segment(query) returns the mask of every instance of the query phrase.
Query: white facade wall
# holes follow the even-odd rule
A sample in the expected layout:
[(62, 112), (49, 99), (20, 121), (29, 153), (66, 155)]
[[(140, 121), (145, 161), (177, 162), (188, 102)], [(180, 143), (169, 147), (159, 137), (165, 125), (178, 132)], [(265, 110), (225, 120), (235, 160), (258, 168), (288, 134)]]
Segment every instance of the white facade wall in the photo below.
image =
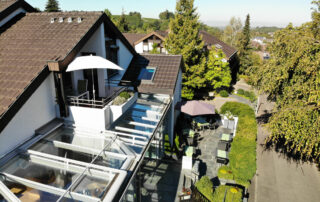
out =
[(26, 12), (23, 8), (19, 8), (13, 12), (8, 16), (2, 20), (0, 22), (0, 27), (2, 26), (16, 16), (21, 13), (26, 13)]
[(138, 43), (136, 46), (135, 44), (135, 49), (137, 53), (143, 53), (143, 42)]
[(119, 74), (118, 74), (110, 79), (114, 81), (111, 85), (116, 86), (118, 86), (119, 81), (123, 76), (127, 69), (130, 64), (133, 57), (132, 53), (128, 50), (126, 46), (120, 41), (122, 40), (117, 39), (117, 46), (119, 47), (118, 54), (118, 65), (124, 69), (123, 71), (119, 71)]
[(54, 84), (53, 73), (51, 73), (27, 101), (17, 113), (1, 133), (0, 136), (0, 157), (11, 150), (18, 145), (22, 143), (26, 140), (33, 136), (36, 130), (56, 117), (55, 108), (55, 89)]
[[(82, 51), (83, 52), (92, 52), (96, 53), (97, 56), (102, 56), (100, 57), (106, 58), (105, 42), (104, 31), (104, 24), (101, 24), (100, 26), (89, 40), (76, 56), (81, 56)], [(98, 76), (99, 94), (100, 98), (105, 96), (105, 82), (106, 76), (107, 74), (105, 69), (98, 69)], [(73, 81), (72, 82), (75, 90), (76, 88), (77, 90), (77, 81), (83, 79), (83, 72), (81, 69), (80, 71), (76, 71), (72, 73), (72, 77)]]

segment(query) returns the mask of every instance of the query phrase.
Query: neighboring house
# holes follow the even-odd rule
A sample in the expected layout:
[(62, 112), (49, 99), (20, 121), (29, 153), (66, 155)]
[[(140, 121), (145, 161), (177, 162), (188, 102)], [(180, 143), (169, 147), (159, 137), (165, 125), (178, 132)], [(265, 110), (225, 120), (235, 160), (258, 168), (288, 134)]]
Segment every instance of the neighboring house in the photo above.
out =
[[(52, 201), (70, 199), (81, 201), (137, 201), (141, 192), (137, 176), (143, 161), (159, 159), (164, 155), (164, 136), (168, 134), (173, 144), (175, 119), (178, 115), (174, 107), (181, 98), (182, 56), (138, 54), (127, 40), (103, 12), (76, 12), (36, 13), (34, 9), (22, 0), (16, 1), (0, 0), (0, 20), (6, 19), (1, 27), (0, 38), (0, 176), (0, 200), (15, 201)], [(97, 55), (112, 61), (125, 70), (121, 71), (100, 69), (65, 72), (69, 64), (76, 58), (85, 55)], [(122, 91), (132, 91), (133, 95), (120, 106), (114, 103)], [(93, 96), (93, 86), (96, 91)], [(22, 12), (15, 12), (21, 8)]]
[[(164, 41), (168, 34), (168, 31), (157, 31), (147, 34), (127, 33), (123, 33), (124, 35), (130, 43), (135, 49), (137, 53), (147, 53), (151, 51), (154, 43), (158, 43), (158, 47), (157, 49), (159, 53), (162, 53), (167, 54), (167, 52), (164, 47)], [(228, 60), (229, 61), (233, 60), (236, 56), (237, 50), (234, 48), (228, 45), (214, 36), (203, 30), (200, 30), (199, 34), (202, 36), (204, 43), (206, 49), (210, 50), (212, 46), (214, 46), (218, 49), (220, 49), (225, 53), (227, 61)]]
[(255, 42), (261, 45), (264, 45), (264, 41), (266, 40), (266, 37), (261, 37), (257, 36), (259, 37), (254, 37), (252, 40), (252, 42)]

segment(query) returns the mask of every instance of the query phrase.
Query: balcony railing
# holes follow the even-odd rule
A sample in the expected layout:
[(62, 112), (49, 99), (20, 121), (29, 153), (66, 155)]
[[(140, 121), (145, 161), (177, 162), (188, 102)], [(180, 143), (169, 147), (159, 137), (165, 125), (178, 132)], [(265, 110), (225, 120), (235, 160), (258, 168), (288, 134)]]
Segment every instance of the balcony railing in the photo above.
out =
[(89, 93), (88, 91), (77, 96), (67, 96), (67, 100), (69, 105), (72, 106), (89, 107), (92, 108), (103, 108), (107, 105), (122, 92), (128, 89), (128, 87), (120, 87), (114, 91), (109, 95), (105, 98), (90, 99)]

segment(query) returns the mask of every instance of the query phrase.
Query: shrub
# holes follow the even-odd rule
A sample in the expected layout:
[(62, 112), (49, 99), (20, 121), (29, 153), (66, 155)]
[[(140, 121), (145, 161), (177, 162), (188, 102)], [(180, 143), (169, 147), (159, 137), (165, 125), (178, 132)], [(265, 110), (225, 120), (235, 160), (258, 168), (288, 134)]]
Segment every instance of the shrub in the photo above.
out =
[(236, 135), (231, 144), (231, 149), (229, 155), (229, 165), (226, 169), (232, 170), (232, 175), (224, 175), (223, 177), (227, 179), (234, 179), (237, 183), (242, 185), (246, 187), (250, 184), (250, 181), (254, 175), (256, 171), (256, 145), (257, 125), (254, 112), (249, 106), (241, 103), (233, 102), (227, 102), (222, 106), (220, 110), (222, 114), (230, 111), (234, 115), (238, 116), (239, 119), (237, 127), (237, 131)]
[(125, 103), (127, 99), (123, 97), (118, 96), (114, 99), (113, 104), (114, 105), (121, 105)]
[(124, 91), (120, 93), (119, 96), (125, 98), (126, 100), (130, 98), (132, 96), (128, 93), (130, 92)]
[[(222, 202), (222, 201), (229, 202), (242, 202), (242, 190), (236, 187), (231, 186), (221, 185), (215, 189), (213, 197), (213, 201)], [(224, 199), (225, 197), (225, 201)]]
[(205, 197), (211, 201), (215, 201), (213, 199), (213, 184), (211, 180), (210, 180), (208, 176), (204, 176), (198, 181), (197, 181), (195, 185), (199, 192), (203, 194)]
[(229, 95), (229, 93), (225, 90), (223, 90), (219, 92), (220, 96), (224, 97), (228, 97)]
[(257, 99), (255, 94), (253, 93), (255, 92), (250, 91), (246, 91), (242, 89), (238, 89), (237, 91), (237, 95), (241, 96), (248, 99), (252, 102), (255, 102), (256, 100)]
[(224, 179), (233, 179), (234, 177), (231, 169), (229, 168), (231, 167), (225, 166), (221, 166), (218, 171), (218, 177)]

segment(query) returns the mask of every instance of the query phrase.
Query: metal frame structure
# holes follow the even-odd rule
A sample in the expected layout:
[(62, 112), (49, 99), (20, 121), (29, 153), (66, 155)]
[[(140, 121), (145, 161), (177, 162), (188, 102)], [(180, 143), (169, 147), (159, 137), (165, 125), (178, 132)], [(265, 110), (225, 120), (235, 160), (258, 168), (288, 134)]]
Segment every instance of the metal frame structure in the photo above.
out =
[[(155, 135), (163, 121), (163, 119), (171, 105), (172, 99), (166, 95), (164, 103), (160, 106), (152, 106), (157, 111), (150, 111), (157, 118), (141, 117), (141, 120), (153, 121), (157, 125), (153, 125), (131, 121), (126, 123), (135, 126), (149, 128), (153, 132), (149, 132), (116, 126), (115, 129), (121, 129), (122, 132), (110, 130), (100, 131), (93, 131), (90, 129), (75, 127), (67, 123), (62, 126), (59, 125), (45, 134), (36, 136), (27, 143), (21, 146), (5, 158), (0, 160), (0, 175), (4, 176), (7, 180), (15, 182), (37, 190), (53, 194), (59, 197), (58, 201), (67, 198), (83, 201), (109, 201), (114, 200), (114, 196), (122, 198), (132, 179), (142, 162), (142, 160), (153, 141)], [(23, 153), (28, 156), (28, 161), (35, 164), (49, 167), (53, 169), (59, 169), (78, 174), (73, 180), (67, 189), (62, 189), (21, 177), (8, 173), (3, 169), (12, 158)], [(38, 151), (34, 147), (41, 139), (53, 145), (55, 148), (84, 153), (92, 155), (93, 157), (90, 163), (72, 159), (65, 156), (64, 157)], [(74, 192), (74, 190), (86, 176), (98, 178), (107, 182), (104, 192), (103, 198), (96, 197)], [(84, 141), (88, 138), (106, 142), (103, 148), (98, 149), (89, 146), (74, 144), (53, 139), (46, 139), (57, 134), (53, 132), (61, 127), (68, 129), (72, 129), (72, 137), (83, 138)], [(95, 164), (95, 161), (100, 157), (110, 157), (118, 160), (123, 161), (120, 168), (113, 168)], [(5, 185), (0, 179), (0, 192), (7, 201), (20, 201)], [(132, 150), (130, 146), (141, 148), (142, 153), (137, 153)], [(110, 149), (114, 147), (118, 148), (120, 152), (114, 152)], [(131, 173), (128, 175), (128, 170)]]

